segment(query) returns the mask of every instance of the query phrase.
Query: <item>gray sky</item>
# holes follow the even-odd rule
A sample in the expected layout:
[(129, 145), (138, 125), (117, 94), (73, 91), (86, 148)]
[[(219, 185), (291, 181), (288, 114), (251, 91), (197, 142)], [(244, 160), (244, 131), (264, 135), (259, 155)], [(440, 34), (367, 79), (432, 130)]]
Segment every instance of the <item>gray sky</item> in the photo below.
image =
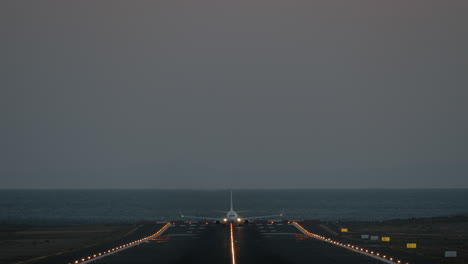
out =
[(17, 1), (2, 0), (0, 4), (0, 119), (0, 188), (357, 188), (468, 187), (468, 1), (435, 1), (402, 0), (342, 1), (209, 0), (181, 1)]

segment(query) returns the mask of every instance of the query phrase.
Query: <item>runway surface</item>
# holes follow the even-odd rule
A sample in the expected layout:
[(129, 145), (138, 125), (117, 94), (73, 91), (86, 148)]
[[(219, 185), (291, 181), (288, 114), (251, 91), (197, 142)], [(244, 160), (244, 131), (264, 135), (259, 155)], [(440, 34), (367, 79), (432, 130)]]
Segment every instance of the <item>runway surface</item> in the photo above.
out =
[[(231, 245), (231, 233), (230, 226), (203, 222), (197, 223), (181, 223), (173, 224), (160, 236), (103, 258), (95, 260), (91, 263), (103, 264), (142, 263), (227, 263), (243, 264), (254, 263), (334, 263), (361, 264), (370, 263), (384, 263), (377, 259), (372, 258), (332, 244), (311, 238), (300, 231), (294, 226), (284, 222), (267, 222), (243, 224), (234, 226), (232, 230), (233, 240)], [(85, 252), (78, 252), (70, 259), (65, 260), (64, 257), (46, 263), (74, 263), (75, 259), (81, 260), (80, 253), (84, 257), (97, 251), (92, 247)], [(164, 225), (146, 225), (139, 233), (152, 234)], [(312, 230), (318, 231), (317, 225), (308, 223), (306, 226)], [(409, 262), (415, 264), (419, 262)], [(235, 255), (233, 260), (233, 251)]]
[(157, 238), (129, 249), (99, 260), (93, 263), (99, 264), (110, 263), (140, 263), (144, 264), (149, 263), (230, 263), (230, 255), (228, 228), (220, 225), (212, 224), (207, 225), (196, 223), (192, 224), (180, 224), (171, 226), (165, 233)]
[(236, 228), (236, 235), (239, 239), (238, 247), (238, 263), (286, 263), (368, 263), (383, 263), (350, 251), (333, 246), (323, 242), (312, 239), (301, 233), (294, 227), (285, 223), (259, 223), (247, 226), (240, 226)]

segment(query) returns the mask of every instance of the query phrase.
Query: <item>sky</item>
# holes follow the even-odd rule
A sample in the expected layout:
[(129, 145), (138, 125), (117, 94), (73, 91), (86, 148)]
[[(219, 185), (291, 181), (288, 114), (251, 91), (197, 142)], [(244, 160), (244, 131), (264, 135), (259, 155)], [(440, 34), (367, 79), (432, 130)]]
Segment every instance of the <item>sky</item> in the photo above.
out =
[(393, 0), (349, 1), (204, 0), (192, 1), (28, 1), (2, 0), (0, 6), (0, 188), (184, 188), (207, 189), (230, 188), (468, 188), (468, 1)]

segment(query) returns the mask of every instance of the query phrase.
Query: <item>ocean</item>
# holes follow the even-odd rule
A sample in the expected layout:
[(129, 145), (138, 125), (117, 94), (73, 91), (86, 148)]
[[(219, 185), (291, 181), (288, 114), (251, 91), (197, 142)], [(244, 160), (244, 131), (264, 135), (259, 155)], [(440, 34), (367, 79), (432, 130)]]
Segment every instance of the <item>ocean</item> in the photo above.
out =
[[(218, 217), (224, 217), (224, 212), (229, 209), (229, 190), (153, 190), (0, 190), (0, 224), (23, 224), (46, 225), (70, 224), (115, 223), (136, 223), (140, 221), (167, 220), (180, 219), (179, 210), (187, 215)], [(308, 190), (301, 189), (297, 190), (233, 190), (234, 207), (241, 217), (275, 214), (284, 210), (286, 219), (318, 219), (326, 221), (376, 221), (403, 218), (463, 215), (468, 215), (468, 189), (407, 189), (403, 190), (389, 189), (368, 189), (356, 190), (334, 189), (314, 189)]]

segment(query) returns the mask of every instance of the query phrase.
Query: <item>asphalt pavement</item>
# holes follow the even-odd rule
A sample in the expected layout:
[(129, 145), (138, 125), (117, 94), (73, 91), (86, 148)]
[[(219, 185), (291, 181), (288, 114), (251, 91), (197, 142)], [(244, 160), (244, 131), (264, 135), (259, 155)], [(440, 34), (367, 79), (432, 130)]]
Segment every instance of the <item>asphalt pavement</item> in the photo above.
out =
[[(235, 264), (266, 263), (278, 264), (327, 263), (365, 264), (384, 263), (378, 260), (335, 245), (309, 237), (301, 232), (294, 226), (284, 222), (261, 222), (237, 225), (233, 229), (233, 239), (235, 258)], [(172, 264), (187, 263), (219, 263), (233, 264), (229, 225), (200, 222), (180, 223), (173, 224), (160, 236), (103, 258), (98, 259), (92, 262), (97, 264), (150, 263)], [(84, 257), (97, 251), (93, 247), (81, 252), (75, 252), (73, 256), (63, 256), (42, 263), (74, 263), (73, 259), (81, 259), (80, 254)], [(140, 235), (153, 233), (163, 225), (148, 225), (139, 232)], [(307, 227), (314, 230), (319, 228), (308, 223)], [(107, 246), (100, 245), (101, 249)]]

